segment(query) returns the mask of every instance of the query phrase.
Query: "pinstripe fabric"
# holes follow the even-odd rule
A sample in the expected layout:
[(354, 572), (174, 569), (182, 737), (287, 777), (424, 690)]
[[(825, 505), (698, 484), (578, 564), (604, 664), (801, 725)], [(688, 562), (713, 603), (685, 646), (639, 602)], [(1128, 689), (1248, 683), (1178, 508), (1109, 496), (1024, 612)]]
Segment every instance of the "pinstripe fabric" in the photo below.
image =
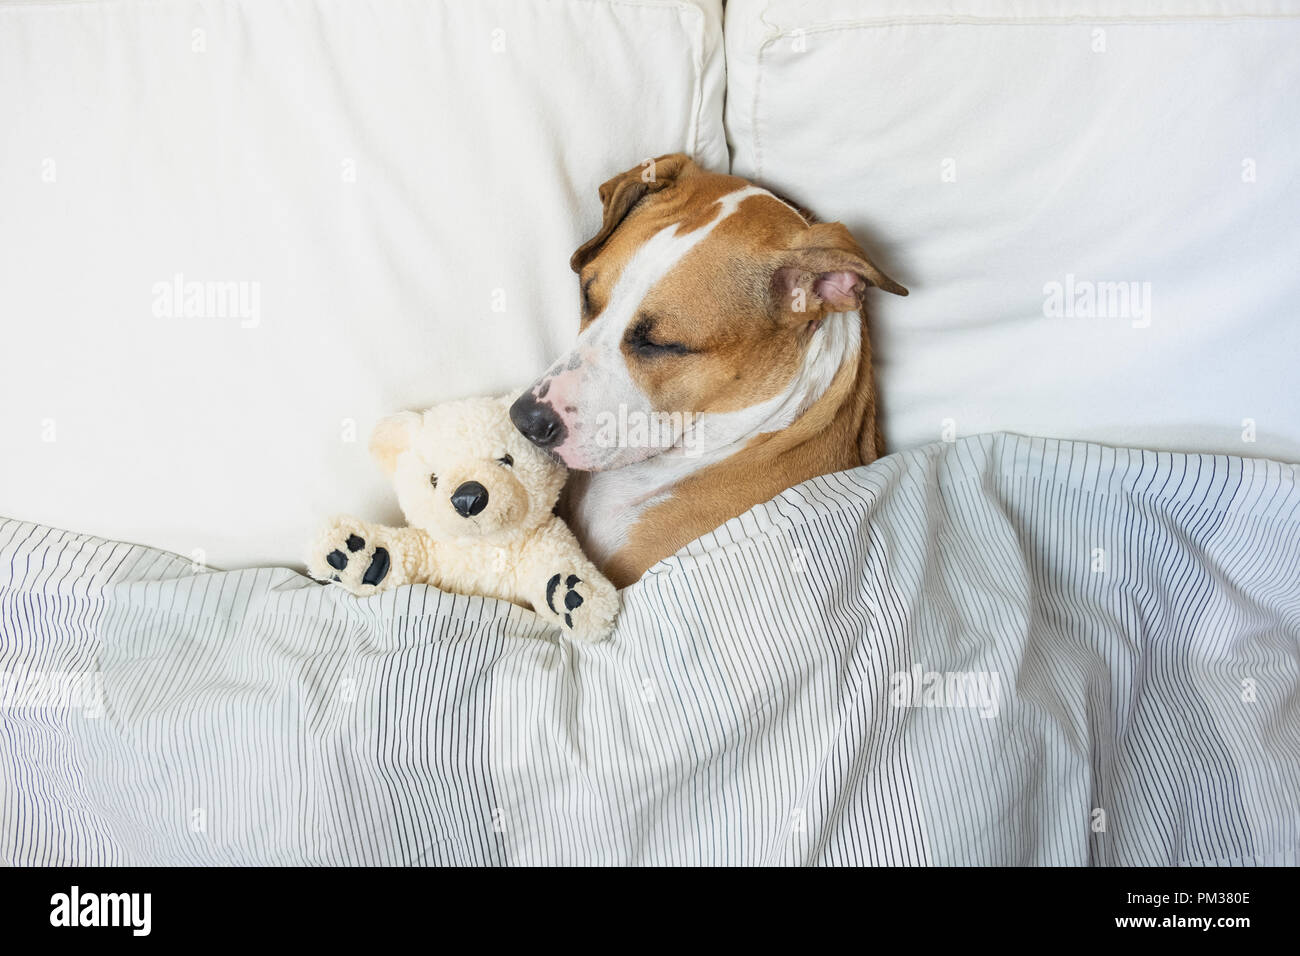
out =
[[(800, 485), (694, 542), (625, 592), (623, 617), (612, 643), (575, 647), (518, 608), (411, 586), (365, 601), (314, 585), (288, 570), (196, 571), (178, 557), (14, 521), (0, 523), (0, 674), (92, 671), (102, 679), (103, 716), (67, 707), (0, 705), (0, 858), (12, 863), (933, 864), (1300, 864), (1300, 468), (1261, 460), (1154, 453), (996, 434), (930, 446)], [(896, 696), (901, 674), (983, 678), (996, 709), (944, 693)]]

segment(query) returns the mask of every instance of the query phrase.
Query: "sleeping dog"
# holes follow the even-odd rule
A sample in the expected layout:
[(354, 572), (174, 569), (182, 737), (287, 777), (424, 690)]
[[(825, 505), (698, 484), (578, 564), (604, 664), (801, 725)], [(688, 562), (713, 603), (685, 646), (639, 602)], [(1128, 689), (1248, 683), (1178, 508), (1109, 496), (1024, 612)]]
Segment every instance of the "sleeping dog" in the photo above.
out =
[(570, 524), (596, 564), (619, 588), (633, 582), (651, 565), (729, 519), (809, 478), (871, 462), (882, 454), (870, 349), (861, 301), (867, 285), (903, 296), (908, 291), (877, 268), (841, 223), (814, 223), (788, 202), (740, 178), (708, 172), (680, 153), (637, 166), (600, 186), (604, 217), (598, 232), (572, 255), (571, 266), (579, 275), (582, 307), (580, 333), (574, 347), (512, 404), (511, 419), (524, 435), (577, 471), (570, 490)]

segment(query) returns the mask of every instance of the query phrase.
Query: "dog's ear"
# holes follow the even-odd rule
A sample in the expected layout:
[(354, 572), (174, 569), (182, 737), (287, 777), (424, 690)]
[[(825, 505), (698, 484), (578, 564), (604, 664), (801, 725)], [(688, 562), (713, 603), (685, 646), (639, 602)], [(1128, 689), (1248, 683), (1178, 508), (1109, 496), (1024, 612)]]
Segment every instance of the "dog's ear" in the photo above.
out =
[[(866, 288), (872, 286), (905, 297), (909, 291), (876, 266), (842, 223), (819, 223), (810, 226), (797, 236), (780, 258), (772, 278), (773, 303), (781, 320), (791, 323), (817, 323), (829, 313), (861, 311)], [(870, 378), (858, 386), (870, 391), (866, 394), (861, 428), (858, 438), (859, 459), (864, 465), (873, 462), (884, 453), (874, 381)], [(864, 330), (862, 363), (870, 369), (870, 344)]]
[(409, 447), (416, 430), (422, 421), (422, 417), (418, 412), (404, 411), (382, 419), (376, 426), (370, 439), (369, 448), (372, 455), (386, 474), (391, 476), (395, 472), (398, 456)]
[(598, 232), (575, 251), (570, 260), (571, 269), (577, 273), (591, 260), (635, 205), (645, 196), (669, 186), (690, 167), (695, 163), (685, 154), (677, 153), (665, 155), (645, 162), (610, 179), (599, 187), (599, 195), (603, 205), (602, 223)]
[(866, 287), (871, 286), (906, 297), (908, 290), (889, 277), (873, 263), (842, 223), (815, 223), (801, 232), (781, 258), (772, 278), (773, 301), (780, 313), (795, 321), (813, 321), (828, 313), (855, 311), (861, 308)]

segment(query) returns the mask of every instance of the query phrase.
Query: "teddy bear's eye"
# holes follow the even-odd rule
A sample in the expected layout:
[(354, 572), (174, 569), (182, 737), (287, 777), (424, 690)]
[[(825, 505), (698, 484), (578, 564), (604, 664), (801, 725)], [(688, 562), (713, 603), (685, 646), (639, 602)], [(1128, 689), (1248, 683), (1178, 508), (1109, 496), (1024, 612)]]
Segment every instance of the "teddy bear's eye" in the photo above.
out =
[(436, 488), (438, 484), (438, 479), (436, 474), (430, 474), (430, 483), (433, 488)]
[(514, 460), (512, 456), (508, 454), (506, 454), (497, 460), (502, 465), (509, 467), (513, 466)]

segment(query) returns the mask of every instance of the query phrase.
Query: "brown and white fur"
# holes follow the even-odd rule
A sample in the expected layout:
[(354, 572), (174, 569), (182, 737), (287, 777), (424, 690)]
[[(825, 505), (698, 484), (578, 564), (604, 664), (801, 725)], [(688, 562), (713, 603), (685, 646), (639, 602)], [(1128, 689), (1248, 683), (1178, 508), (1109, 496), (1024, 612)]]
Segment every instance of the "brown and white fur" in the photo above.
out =
[[(707, 172), (682, 154), (673, 154), (634, 168), (601, 185), (602, 227), (570, 260), (582, 290), (582, 323), (575, 346), (514, 402), (510, 415), (521, 432), (576, 471), (570, 488), (570, 523), (597, 566), (620, 588), (637, 580), (646, 569), (700, 535), (807, 478), (872, 462), (883, 453), (862, 297), (868, 284), (904, 296), (907, 291), (877, 268), (841, 223), (812, 223), (790, 204), (741, 178)], [(657, 423), (655, 437), (611, 425), (624, 421)]]

